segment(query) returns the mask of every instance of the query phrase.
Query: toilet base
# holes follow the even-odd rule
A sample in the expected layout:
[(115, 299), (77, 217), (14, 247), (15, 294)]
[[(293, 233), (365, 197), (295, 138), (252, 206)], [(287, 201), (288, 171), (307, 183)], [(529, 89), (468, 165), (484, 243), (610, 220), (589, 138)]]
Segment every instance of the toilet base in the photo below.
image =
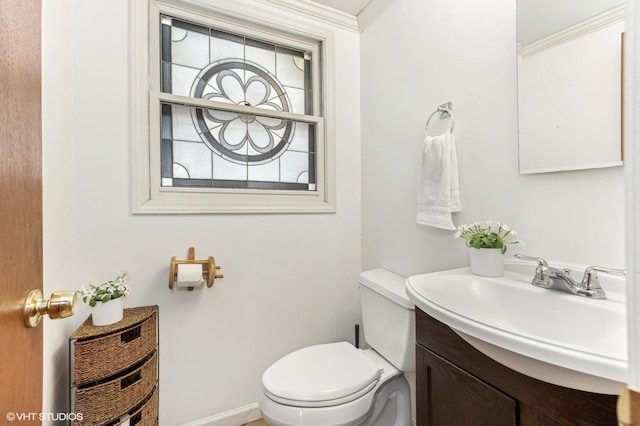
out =
[(412, 426), (411, 411), (411, 397), (409, 384), (403, 374), (400, 375), (382, 385), (377, 391), (373, 409), (362, 424), (364, 426)]
[(368, 394), (355, 401), (331, 407), (312, 408), (287, 406), (274, 402), (262, 393), (259, 404), (265, 421), (271, 426), (411, 426), (410, 389), (407, 381), (401, 372), (397, 372), (397, 374), (383, 381)]

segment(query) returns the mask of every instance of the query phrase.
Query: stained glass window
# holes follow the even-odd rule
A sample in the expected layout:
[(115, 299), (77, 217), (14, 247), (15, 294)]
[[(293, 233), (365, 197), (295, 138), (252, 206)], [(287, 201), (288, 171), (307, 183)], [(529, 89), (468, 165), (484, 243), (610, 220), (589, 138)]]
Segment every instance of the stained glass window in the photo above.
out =
[(317, 121), (309, 118), (316, 114), (312, 81), (312, 52), (193, 23), (165, 15), (161, 19), (160, 87), (162, 93), (173, 95), (160, 98), (161, 186), (166, 187), (233, 188), (310, 191), (316, 190), (316, 129)]

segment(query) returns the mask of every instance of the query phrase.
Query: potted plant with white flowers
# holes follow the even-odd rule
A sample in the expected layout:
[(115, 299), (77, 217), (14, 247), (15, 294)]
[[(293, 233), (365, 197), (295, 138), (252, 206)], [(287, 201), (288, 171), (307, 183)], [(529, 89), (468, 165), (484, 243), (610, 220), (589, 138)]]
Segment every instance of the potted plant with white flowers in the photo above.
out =
[(457, 230), (453, 237), (466, 239), (469, 252), (471, 272), (477, 275), (492, 277), (504, 276), (504, 253), (506, 252), (508, 244), (524, 244), (517, 237), (518, 234), (507, 225), (494, 221), (486, 221), (484, 222), (478, 222), (458, 226)]
[(130, 293), (130, 288), (127, 282), (127, 274), (126, 272), (119, 275), (113, 280), (97, 285), (90, 284), (83, 287), (77, 292), (84, 302), (93, 308), (92, 313), (92, 321), (94, 326), (101, 326), (113, 324), (118, 322), (123, 319), (124, 299)]

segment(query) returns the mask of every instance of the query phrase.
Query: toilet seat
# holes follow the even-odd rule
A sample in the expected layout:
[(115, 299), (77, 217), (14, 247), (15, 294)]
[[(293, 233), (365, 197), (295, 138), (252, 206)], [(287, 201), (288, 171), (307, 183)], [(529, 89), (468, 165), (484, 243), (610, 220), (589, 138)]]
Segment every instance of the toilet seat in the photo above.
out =
[(357, 399), (374, 389), (381, 376), (380, 367), (360, 350), (346, 342), (340, 342), (307, 347), (291, 353), (277, 361), (264, 372), (262, 382), (266, 396), (276, 402), (285, 405), (299, 407), (328, 407), (346, 403)]

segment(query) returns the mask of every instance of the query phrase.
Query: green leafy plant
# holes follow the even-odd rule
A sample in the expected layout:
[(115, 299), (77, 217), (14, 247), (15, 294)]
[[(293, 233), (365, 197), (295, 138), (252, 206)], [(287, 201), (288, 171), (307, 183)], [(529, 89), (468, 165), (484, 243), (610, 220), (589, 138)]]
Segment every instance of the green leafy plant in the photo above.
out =
[(507, 244), (524, 244), (516, 238), (518, 234), (508, 226), (494, 221), (487, 221), (485, 222), (476, 222), (472, 224), (459, 226), (454, 236), (456, 238), (462, 238), (467, 240), (467, 246), (478, 249), (485, 248), (494, 248), (501, 249), (504, 254), (507, 249)]
[(85, 303), (88, 303), (91, 307), (95, 307), (97, 302), (107, 303), (111, 300), (128, 296), (130, 289), (129, 285), (127, 283), (127, 273), (125, 272), (118, 276), (113, 280), (97, 285), (90, 285), (84, 286), (79, 290), (77, 292)]

